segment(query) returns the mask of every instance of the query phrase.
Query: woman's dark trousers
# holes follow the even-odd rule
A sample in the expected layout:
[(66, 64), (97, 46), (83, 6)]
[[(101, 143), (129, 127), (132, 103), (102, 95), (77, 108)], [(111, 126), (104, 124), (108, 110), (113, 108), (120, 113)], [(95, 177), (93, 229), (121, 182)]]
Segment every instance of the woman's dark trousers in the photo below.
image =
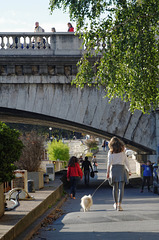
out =
[(72, 177), (74, 176), (70, 177), (70, 183), (71, 185), (70, 190), (70, 194), (73, 194), (73, 197), (75, 197), (76, 191), (77, 177)]

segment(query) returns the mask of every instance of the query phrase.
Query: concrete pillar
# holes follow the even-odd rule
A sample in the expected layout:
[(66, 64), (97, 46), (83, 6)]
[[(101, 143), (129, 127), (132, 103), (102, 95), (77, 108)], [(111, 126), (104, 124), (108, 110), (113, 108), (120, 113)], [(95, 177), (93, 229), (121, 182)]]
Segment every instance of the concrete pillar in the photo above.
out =
[(3, 183), (1, 183), (0, 186), (0, 216), (1, 218), (4, 214), (4, 194)]

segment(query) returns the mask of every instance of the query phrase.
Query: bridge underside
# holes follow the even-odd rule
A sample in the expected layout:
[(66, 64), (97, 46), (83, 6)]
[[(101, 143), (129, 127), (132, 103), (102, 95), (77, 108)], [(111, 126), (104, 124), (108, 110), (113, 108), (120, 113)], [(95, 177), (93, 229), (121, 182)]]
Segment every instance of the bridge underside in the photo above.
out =
[[(98, 129), (89, 126), (74, 122), (55, 117), (53, 117), (42, 114), (19, 110), (0, 107), (0, 121), (14, 123), (19, 123), (35, 125), (41, 125), (51, 127), (61, 128), (73, 131), (80, 132), (92, 135), (96, 137), (106, 138), (108, 140), (112, 138), (115, 134)], [(130, 139), (122, 138), (121, 136), (115, 135), (124, 141), (126, 145), (126, 147), (131, 149), (135, 151), (139, 154), (145, 154), (149, 155), (156, 154), (154, 150), (147, 147), (143, 146), (138, 143), (128, 140)]]

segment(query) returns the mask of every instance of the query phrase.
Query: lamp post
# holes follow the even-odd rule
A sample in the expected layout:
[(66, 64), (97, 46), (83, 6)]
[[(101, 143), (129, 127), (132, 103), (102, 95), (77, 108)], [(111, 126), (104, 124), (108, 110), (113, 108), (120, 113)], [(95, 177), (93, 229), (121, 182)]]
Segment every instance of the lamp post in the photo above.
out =
[(49, 138), (52, 143), (53, 138), (52, 135), (52, 128), (50, 126), (49, 131)]

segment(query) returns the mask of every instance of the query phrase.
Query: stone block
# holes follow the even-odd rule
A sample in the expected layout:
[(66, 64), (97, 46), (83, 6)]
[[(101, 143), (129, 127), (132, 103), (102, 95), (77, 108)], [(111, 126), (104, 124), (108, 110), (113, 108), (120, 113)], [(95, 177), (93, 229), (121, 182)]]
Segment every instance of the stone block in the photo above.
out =
[(0, 68), (0, 75), (4, 76), (7, 75), (7, 65), (1, 65)]
[(48, 74), (48, 67), (45, 65), (40, 65), (39, 68), (39, 73), (40, 75), (44, 75)]
[(7, 66), (7, 75), (14, 75), (15, 73), (15, 65), (11, 65), (11, 64)]
[(23, 75), (23, 65), (15, 65), (15, 74), (18, 75)]
[(33, 65), (31, 66), (32, 70), (32, 74), (34, 75), (38, 75), (39, 73), (39, 66), (37, 65)]
[(32, 73), (32, 69), (30, 65), (24, 65), (23, 68), (24, 74), (27, 75), (31, 75)]
[(72, 65), (72, 75), (76, 76), (75, 75), (77, 74), (78, 70), (76, 65)]
[(55, 76), (56, 71), (54, 70), (56, 70), (54, 65), (49, 65), (48, 68), (48, 74), (53, 76), (54, 74)]
[(64, 67), (62, 66), (56, 66), (57, 75), (63, 75), (64, 73)]
[(34, 182), (35, 191), (36, 190), (38, 190), (44, 187), (44, 185), (43, 172), (28, 172), (28, 180), (33, 180)]

